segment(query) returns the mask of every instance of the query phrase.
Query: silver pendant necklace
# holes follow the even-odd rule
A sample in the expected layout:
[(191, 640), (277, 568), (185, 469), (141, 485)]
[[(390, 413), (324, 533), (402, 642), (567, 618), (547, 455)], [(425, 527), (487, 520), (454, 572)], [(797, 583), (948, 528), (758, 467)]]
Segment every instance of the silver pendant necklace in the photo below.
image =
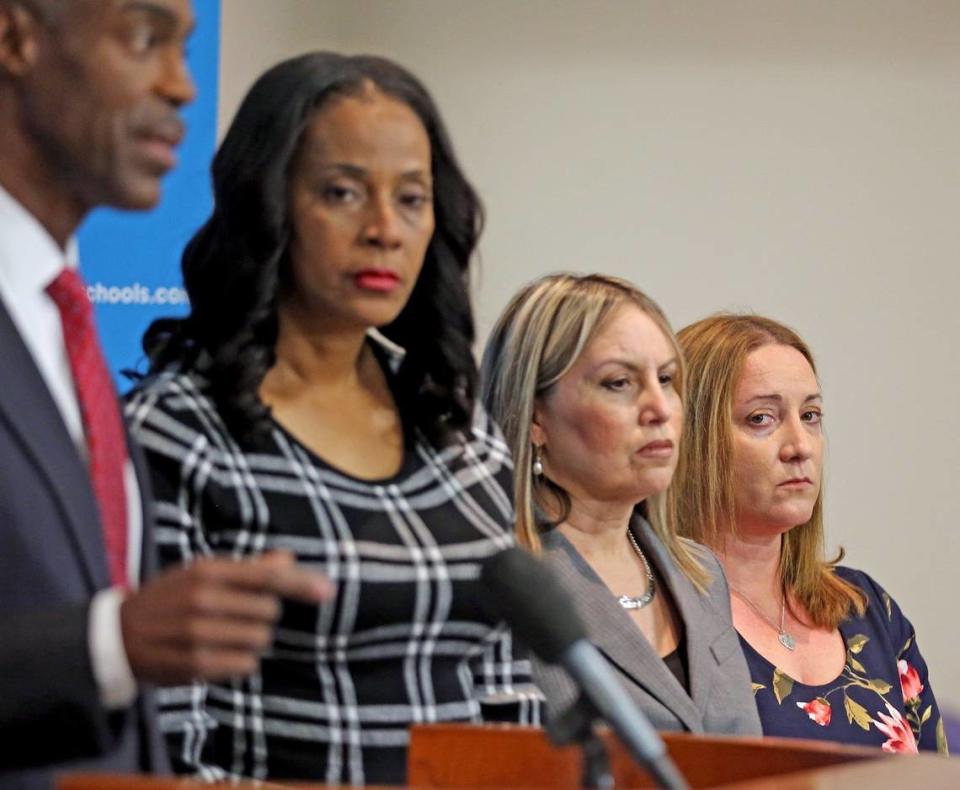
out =
[(731, 585), (731, 589), (758, 615), (775, 630), (778, 632), (778, 642), (785, 648), (793, 652), (796, 647), (796, 641), (794, 637), (784, 629), (785, 621), (785, 604), (786, 596), (785, 591), (782, 595), (781, 599), (780, 620), (779, 625), (770, 618), (751, 600), (741, 591)]
[(635, 597), (629, 596), (625, 594), (619, 597), (618, 602), (623, 608), (628, 610), (644, 608), (652, 601), (655, 595), (655, 586), (654, 577), (647, 559), (638, 544), (633, 534), (632, 530), (628, 527), (627, 533), (631, 544), (636, 553), (639, 557), (644, 567), (647, 580), (647, 590), (643, 595)]

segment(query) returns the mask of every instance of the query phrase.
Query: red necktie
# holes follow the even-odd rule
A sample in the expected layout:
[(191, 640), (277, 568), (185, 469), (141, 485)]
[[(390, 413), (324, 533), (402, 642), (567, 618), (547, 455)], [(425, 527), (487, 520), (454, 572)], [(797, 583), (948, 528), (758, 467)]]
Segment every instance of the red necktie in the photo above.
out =
[(128, 586), (127, 565), (127, 504), (124, 483), (124, 470), (127, 454), (117, 396), (97, 336), (92, 307), (83, 282), (76, 269), (65, 268), (47, 288), (47, 292), (59, 309), (67, 352), (81, 412), (89, 458), (89, 471), (94, 492), (99, 506), (112, 585), (124, 587)]

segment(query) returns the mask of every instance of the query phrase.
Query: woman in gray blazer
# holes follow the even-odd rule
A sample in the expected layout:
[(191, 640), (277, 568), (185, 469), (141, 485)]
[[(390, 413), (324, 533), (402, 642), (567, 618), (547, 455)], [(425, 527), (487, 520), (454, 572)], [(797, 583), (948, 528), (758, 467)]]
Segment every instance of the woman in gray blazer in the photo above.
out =
[[(484, 403), (502, 427), (514, 457), (518, 542), (543, 556), (570, 590), (591, 639), (615, 668), (632, 696), (659, 729), (759, 735), (761, 731), (747, 668), (731, 619), (728, 588), (719, 564), (709, 550), (677, 536), (664, 494), (676, 465), (683, 418), (683, 358), (668, 322), (658, 306), (628, 282), (608, 276), (559, 274), (542, 278), (518, 292), (491, 333), (481, 368)], [(560, 713), (576, 699), (576, 688), (563, 670), (534, 662), (534, 678), (546, 696), (549, 712)]]

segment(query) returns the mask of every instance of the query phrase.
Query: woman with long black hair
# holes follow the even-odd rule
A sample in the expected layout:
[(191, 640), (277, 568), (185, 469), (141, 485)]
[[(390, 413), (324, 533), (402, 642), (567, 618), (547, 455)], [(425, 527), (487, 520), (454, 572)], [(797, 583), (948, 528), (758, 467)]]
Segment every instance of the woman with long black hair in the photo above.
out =
[(414, 76), (384, 59), (315, 53), (281, 63), (260, 77), (244, 101), (214, 161), (214, 213), (184, 251), (183, 272), (192, 307), (188, 317), (154, 322), (143, 341), (152, 366), (127, 403), (134, 434), (147, 450), (157, 501), (158, 542), (165, 562), (188, 562), (213, 553), (240, 557), (281, 549), (324, 572), (338, 586), (335, 600), (321, 606), (287, 605), (256, 676), (230, 684), (202, 685), (165, 691), (162, 720), (177, 769), (210, 777), (295, 778), (354, 784), (404, 782), (408, 727), (417, 722), (480, 721), (483, 698), (522, 699), (521, 709), (536, 715), (524, 663), (513, 660), (509, 632), (480, 609), (475, 587), (480, 560), (512, 544), (511, 470), (507, 446), (474, 397), (473, 324), (465, 277), (482, 222), (481, 206), (459, 167), (435, 105)]

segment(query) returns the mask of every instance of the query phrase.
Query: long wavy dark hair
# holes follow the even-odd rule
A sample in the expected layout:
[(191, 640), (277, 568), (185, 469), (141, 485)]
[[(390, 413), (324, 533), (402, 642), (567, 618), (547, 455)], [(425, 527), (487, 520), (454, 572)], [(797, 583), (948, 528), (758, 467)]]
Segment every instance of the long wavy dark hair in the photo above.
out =
[(189, 242), (182, 257), (182, 272), (192, 309), (187, 317), (155, 320), (142, 338), (151, 373), (173, 366), (182, 371), (197, 370), (209, 381), (211, 394), (231, 431), (240, 438), (251, 439), (269, 426), (269, 410), (257, 394), (266, 372), (274, 365), (278, 328), (278, 294), (286, 277), (288, 243), (292, 235), (287, 186), (302, 137), (317, 110), (332, 98), (359, 94), (370, 85), (411, 107), (426, 128), (431, 150), (435, 228), (421, 272), (407, 304), (395, 320), (379, 331), (406, 351), (393, 389), (406, 425), (420, 429), (433, 443), (444, 444), (452, 431), (466, 428), (471, 421), (477, 374), (471, 347), (475, 335), (466, 274), (484, 220), (480, 200), (460, 169), (437, 107), (419, 80), (399, 66), (383, 58), (318, 52), (283, 61), (262, 75), (247, 94), (214, 159), (212, 169), (214, 204), (212, 215)]

